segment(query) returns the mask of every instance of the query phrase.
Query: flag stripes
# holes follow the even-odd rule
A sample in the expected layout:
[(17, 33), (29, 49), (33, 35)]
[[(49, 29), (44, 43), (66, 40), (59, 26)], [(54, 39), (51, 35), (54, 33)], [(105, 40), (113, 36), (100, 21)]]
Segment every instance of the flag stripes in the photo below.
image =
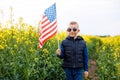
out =
[[(57, 33), (57, 26), (56, 13), (56, 6), (54, 3), (52, 6), (45, 10), (45, 11), (42, 18), (41, 23), (40, 29), (39, 40), (39, 48), (42, 48), (45, 42)], [(52, 11), (52, 12), (51, 13), (51, 11)]]

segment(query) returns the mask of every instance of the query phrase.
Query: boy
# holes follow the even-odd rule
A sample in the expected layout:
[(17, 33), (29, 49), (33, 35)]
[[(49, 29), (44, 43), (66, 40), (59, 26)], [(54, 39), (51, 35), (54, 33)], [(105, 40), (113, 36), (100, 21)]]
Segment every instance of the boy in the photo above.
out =
[(82, 80), (83, 69), (84, 71), (84, 78), (87, 79), (88, 75), (88, 54), (86, 44), (81, 36), (77, 36), (78, 33), (80, 32), (78, 23), (74, 21), (72, 21), (72, 23), (71, 21), (67, 30), (68, 34), (68, 37), (64, 40), (62, 42), (60, 49), (58, 49), (57, 48), (56, 53), (59, 58), (63, 59), (63, 63), (62, 66), (65, 72), (67, 80)]

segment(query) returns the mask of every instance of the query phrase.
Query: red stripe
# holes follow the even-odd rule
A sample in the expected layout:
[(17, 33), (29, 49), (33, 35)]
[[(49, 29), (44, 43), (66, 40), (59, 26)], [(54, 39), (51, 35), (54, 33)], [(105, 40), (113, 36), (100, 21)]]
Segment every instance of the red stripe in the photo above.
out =
[[(56, 26), (57, 22), (58, 21), (53, 21), (55, 22), (51, 24), (48, 18), (44, 15), (43, 15), (41, 23), (41, 27), (40, 25), (41, 29), (40, 28), (41, 31), (39, 35), (39, 48), (42, 48), (45, 42), (55, 35), (57, 32), (57, 24)], [(41, 41), (41, 39), (42, 39), (42, 40)]]
[(43, 42), (44, 43), (45, 42), (57, 33), (57, 31), (55, 32), (50, 36), (46, 38)]
[(41, 47), (40, 46), (42, 46), (44, 45), (39, 42), (39, 46), (40, 49)]
[(42, 24), (41, 28), (43, 28), (50, 24), (50, 22), (48, 22), (48, 23), (43, 26)]
[[(48, 18), (45, 19), (45, 20), (40, 23), (43, 24), (48, 21)], [(43, 27), (43, 26), (42, 25), (42, 27)]]
[(39, 44), (42, 45), (43, 45), (43, 41), (40, 41)]
[(43, 31), (42, 30), (43, 33), (52, 27), (56, 24), (56, 20), (51, 26), (47, 26), (49, 27), (47, 28)]
[(44, 45), (39, 42), (39, 46), (40, 49), (41, 47), (40, 46), (42, 46)]
[(52, 34), (51, 34), (45, 38), (43, 39), (43, 43), (47, 41), (47, 40), (51, 38), (51, 36), (56, 34), (57, 31), (56, 31)]
[(56, 25), (55, 28), (54, 28), (42, 36), (43, 37), (44, 37), (48, 34), (55, 30), (57, 27)]

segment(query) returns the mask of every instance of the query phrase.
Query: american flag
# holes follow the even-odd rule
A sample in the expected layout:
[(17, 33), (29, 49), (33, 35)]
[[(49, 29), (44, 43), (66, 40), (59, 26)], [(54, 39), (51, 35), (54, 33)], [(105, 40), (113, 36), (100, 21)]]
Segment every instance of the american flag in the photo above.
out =
[(39, 48), (42, 48), (44, 44), (44, 42), (45, 42), (57, 33), (57, 26), (56, 13), (56, 4), (54, 3), (53, 5), (46, 9), (44, 13), (41, 21), (40, 30), (39, 43)]

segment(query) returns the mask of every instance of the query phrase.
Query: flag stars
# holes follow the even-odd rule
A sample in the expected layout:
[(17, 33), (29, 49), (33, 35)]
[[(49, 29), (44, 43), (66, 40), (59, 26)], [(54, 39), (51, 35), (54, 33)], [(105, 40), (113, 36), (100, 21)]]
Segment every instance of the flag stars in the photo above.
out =
[(52, 22), (56, 19), (56, 8), (54, 3), (52, 6), (45, 10), (44, 14), (47, 16), (51, 23)]

